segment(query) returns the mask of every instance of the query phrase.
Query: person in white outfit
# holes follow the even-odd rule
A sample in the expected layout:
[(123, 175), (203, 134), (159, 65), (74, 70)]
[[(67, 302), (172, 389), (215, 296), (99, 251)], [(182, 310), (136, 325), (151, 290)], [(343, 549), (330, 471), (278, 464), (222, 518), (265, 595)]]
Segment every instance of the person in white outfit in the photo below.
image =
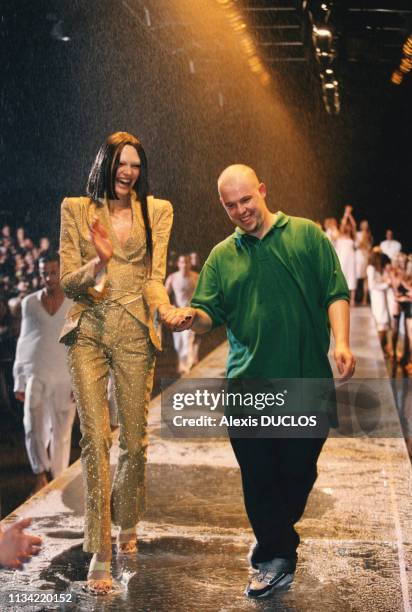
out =
[[(173, 295), (173, 302), (179, 308), (188, 306), (194, 292), (198, 280), (199, 274), (191, 269), (191, 259), (190, 255), (180, 255), (177, 261), (178, 271), (170, 274), (166, 280), (165, 285), (167, 291), (169, 295)], [(178, 356), (178, 372), (181, 374), (189, 372), (192, 367), (198, 362), (199, 348), (199, 340), (192, 330), (188, 329), (181, 332), (173, 332), (173, 338), (174, 346)]]
[(386, 229), (386, 239), (380, 243), (380, 247), (382, 252), (388, 256), (391, 262), (395, 257), (401, 250), (401, 243), (398, 241), (393, 239), (393, 231), (390, 229)]
[(355, 306), (355, 293), (357, 284), (356, 275), (355, 237), (356, 228), (356, 224), (352, 216), (352, 207), (349, 205), (345, 207), (345, 212), (340, 224), (339, 233), (339, 237), (335, 240), (334, 244), (340, 263), (344, 275), (350, 291), (350, 305)]
[(325, 218), (324, 223), (324, 230), (327, 236), (334, 246), (336, 240), (339, 236), (338, 224), (336, 218), (331, 217), (329, 218)]
[(389, 282), (389, 278), (384, 272), (384, 256), (378, 252), (373, 252), (370, 258), (370, 263), (367, 268), (367, 274), (372, 313), (375, 320), (382, 348), (386, 353), (387, 337), (387, 332), (390, 326), (390, 314), (388, 302)]
[(75, 413), (75, 406), (72, 398), (70, 377), (66, 359), (66, 348), (57, 341), (68, 310), (73, 302), (64, 296), (59, 283), (59, 254), (51, 253), (39, 259), (39, 273), (45, 287), (25, 297), (22, 303), (22, 325), (17, 344), (15, 361), (13, 369), (14, 381), (14, 390), (16, 398), (24, 403), (24, 424), (26, 448), (31, 467), (37, 478), (35, 491), (48, 483), (46, 472), (51, 472), (53, 479), (69, 465), (72, 426)]
[(373, 238), (370, 230), (368, 220), (362, 220), (359, 225), (359, 229), (356, 233), (356, 251), (355, 255), (356, 265), (356, 272), (357, 282), (362, 288), (362, 298), (361, 305), (367, 306), (368, 290), (367, 274), (366, 272), (373, 243)]

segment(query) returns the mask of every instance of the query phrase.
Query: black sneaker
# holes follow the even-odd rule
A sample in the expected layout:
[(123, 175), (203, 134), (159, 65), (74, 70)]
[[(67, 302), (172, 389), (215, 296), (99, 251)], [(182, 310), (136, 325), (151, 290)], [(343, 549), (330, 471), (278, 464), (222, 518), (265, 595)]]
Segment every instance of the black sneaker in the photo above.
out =
[(262, 598), (270, 596), (275, 590), (287, 587), (294, 580), (295, 562), (288, 559), (276, 558), (270, 561), (258, 564), (259, 568), (255, 575), (253, 576), (245, 590), (245, 595), (250, 598)]

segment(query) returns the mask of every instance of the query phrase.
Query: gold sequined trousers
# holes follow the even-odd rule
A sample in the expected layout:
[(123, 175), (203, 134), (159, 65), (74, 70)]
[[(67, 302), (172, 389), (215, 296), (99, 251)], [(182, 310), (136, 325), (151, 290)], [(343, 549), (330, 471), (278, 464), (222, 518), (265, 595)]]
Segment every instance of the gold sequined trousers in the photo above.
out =
[[(68, 350), (69, 367), (71, 371), (74, 393), (79, 414), (82, 436), (80, 443), (85, 493), (85, 527), (84, 550), (93, 553), (109, 553), (111, 549), (111, 521), (125, 529), (133, 527), (137, 522), (144, 509), (145, 499), (145, 473), (147, 442), (147, 409), (153, 382), (154, 352), (146, 327), (134, 318), (120, 305), (113, 302), (101, 302), (83, 313), (75, 340)], [(109, 453), (112, 442), (107, 397), (108, 378), (111, 371), (113, 379), (120, 428), (119, 443), (119, 457), (111, 492)]]

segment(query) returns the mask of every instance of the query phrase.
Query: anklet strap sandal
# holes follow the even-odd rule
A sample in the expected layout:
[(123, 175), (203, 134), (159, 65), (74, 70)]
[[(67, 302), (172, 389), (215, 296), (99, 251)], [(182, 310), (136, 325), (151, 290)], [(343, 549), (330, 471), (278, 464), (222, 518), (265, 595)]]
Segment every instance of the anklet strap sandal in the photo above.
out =
[(89, 568), (88, 575), (88, 579), (97, 580), (106, 580), (111, 579), (111, 575), (110, 570), (111, 562), (107, 561), (101, 562), (96, 560), (93, 556)]
[(117, 536), (116, 545), (117, 551), (118, 553), (133, 554), (137, 552), (136, 527), (125, 529), (121, 529)]
[(91, 594), (98, 595), (107, 595), (112, 589), (112, 580), (110, 568), (112, 562), (108, 561), (98, 561), (94, 555), (91, 560), (87, 577), (87, 589)]

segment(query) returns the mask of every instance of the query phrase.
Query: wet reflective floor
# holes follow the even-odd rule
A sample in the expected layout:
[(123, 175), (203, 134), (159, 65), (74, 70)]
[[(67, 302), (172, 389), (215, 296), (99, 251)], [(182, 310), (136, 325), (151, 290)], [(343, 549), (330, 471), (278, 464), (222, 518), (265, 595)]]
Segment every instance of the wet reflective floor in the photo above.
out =
[[(239, 473), (228, 443), (223, 440), (162, 439), (159, 434), (160, 416), (159, 399), (152, 402), (150, 417), (151, 442), (148, 467), (148, 506), (144, 521), (139, 524), (139, 553), (131, 558), (114, 558), (112, 567), (116, 582), (115, 592), (106, 597), (95, 597), (83, 591), (90, 556), (82, 551), (83, 493), (80, 466), (77, 462), (59, 478), (17, 510), (18, 516), (33, 516), (33, 531), (43, 535), (45, 544), (41, 554), (19, 572), (2, 571), (0, 575), (0, 610), (48, 610), (227, 611), (232, 610), (327, 611), (410, 611), (412, 548), (410, 513), (411, 501), (411, 468), (402, 438), (330, 438), (326, 444), (319, 463), (319, 476), (303, 518), (298, 525), (301, 541), (295, 581), (289, 588), (266, 600), (256, 602), (247, 600), (243, 594), (248, 578), (247, 552), (253, 540), (242, 502)], [(354, 350), (358, 358), (357, 376), (385, 376), (386, 371), (368, 308), (354, 311), (352, 327)], [(226, 347), (222, 346), (208, 356), (191, 375), (197, 378), (222, 376)], [(71, 596), (73, 601), (23, 604), (16, 599), (24, 593)], [(361, 340), (357, 332), (361, 327), (363, 331)]]

